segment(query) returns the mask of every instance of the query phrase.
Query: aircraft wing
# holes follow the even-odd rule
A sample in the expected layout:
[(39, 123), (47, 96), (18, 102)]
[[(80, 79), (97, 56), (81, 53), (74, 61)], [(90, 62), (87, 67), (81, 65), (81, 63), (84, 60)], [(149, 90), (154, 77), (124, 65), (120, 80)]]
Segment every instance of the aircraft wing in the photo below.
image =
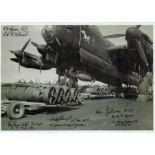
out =
[(108, 50), (108, 52), (113, 64), (118, 67), (119, 70), (123, 72), (135, 71), (134, 70), (135, 64), (136, 63), (134, 62), (139, 63), (139, 58), (138, 53), (136, 49), (128, 49), (126, 45), (122, 45), (124, 46), (109, 47)]
[(110, 53), (115, 52), (126, 51), (127, 50), (127, 46), (125, 45), (121, 45), (123, 46), (113, 46), (108, 48), (108, 52)]
[(138, 54), (136, 49), (128, 49), (126, 45), (121, 45), (123, 46), (110, 47), (109, 46), (108, 51), (110, 58), (111, 56), (112, 62), (118, 61), (118, 59), (123, 61), (130, 60), (132, 60), (130, 59), (134, 56), (138, 56), (136, 55)]
[(24, 56), (27, 58), (29, 58), (37, 61), (39, 58), (40, 57), (27, 52), (24, 52)]

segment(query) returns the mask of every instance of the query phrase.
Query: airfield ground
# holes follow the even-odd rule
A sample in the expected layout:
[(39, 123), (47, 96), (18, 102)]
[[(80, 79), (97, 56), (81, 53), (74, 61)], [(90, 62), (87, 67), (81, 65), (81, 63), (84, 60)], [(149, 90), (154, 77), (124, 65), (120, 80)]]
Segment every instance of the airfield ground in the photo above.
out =
[(153, 103), (152, 101), (141, 103), (136, 102), (138, 101), (132, 100), (121, 99), (113, 98), (110, 99), (102, 99), (86, 100), (84, 104), (70, 107), (63, 107), (47, 109), (43, 109), (31, 112), (27, 112), (23, 118), (16, 120), (12, 120), (7, 117), (9, 116), (3, 116), (1, 120), (1, 126), (2, 130), (153, 130)]

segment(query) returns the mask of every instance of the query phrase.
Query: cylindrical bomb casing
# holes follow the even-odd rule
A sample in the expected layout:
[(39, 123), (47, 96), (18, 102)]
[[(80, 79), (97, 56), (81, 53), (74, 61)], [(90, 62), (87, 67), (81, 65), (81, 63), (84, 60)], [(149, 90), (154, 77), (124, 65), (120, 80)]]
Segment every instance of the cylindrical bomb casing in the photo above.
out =
[(100, 88), (99, 95), (102, 95), (102, 88)]
[(77, 99), (78, 93), (78, 89), (74, 88), (71, 88), (70, 92), (71, 90), (71, 97), (72, 101), (75, 101)]
[(103, 96), (104, 92), (104, 88), (101, 88), (101, 93)]
[(70, 89), (67, 89), (65, 93), (65, 103), (68, 104), (71, 102), (72, 98), (71, 92)]
[(74, 88), (69, 89), (69, 88), (62, 86), (55, 85), (51, 86), (47, 85), (32, 85), (32, 86), (24, 84), (25, 85), (16, 85), (6, 86), (3, 93), (6, 98), (10, 100), (26, 101), (33, 102), (43, 102), (49, 104), (64, 104), (62, 103), (68, 104), (72, 101), (76, 101), (77, 99), (78, 93), (78, 89)]
[(100, 93), (100, 88), (97, 88), (96, 93), (95, 94), (99, 95)]
[(49, 95), (48, 96), (49, 100), (49, 104), (56, 104), (57, 100), (58, 89), (54, 88), (56, 87), (51, 87), (49, 91)]
[(64, 99), (64, 93), (65, 93), (63, 88), (61, 86), (58, 91), (57, 99), (57, 103), (60, 104), (62, 104)]
[(1, 99), (3, 100), (8, 99), (8, 96), (9, 92), (8, 94), (10, 87), (11, 86), (7, 87), (9, 86), (2, 86), (1, 93)]
[(64, 97), (64, 89), (61, 87), (63, 86), (55, 85), (54, 88), (51, 89), (49, 95), (49, 103), (52, 104), (59, 104), (63, 101)]
[(8, 93), (8, 99), (13, 100), (29, 101), (36, 102), (44, 102), (48, 103), (49, 101), (49, 90), (52, 88), (48, 86), (49, 87), (43, 86), (34, 87), (28, 86), (21, 86), (23, 87), (19, 86), (16, 87), (12, 86), (14, 87), (10, 87)]
[(69, 88), (65, 86), (62, 87), (64, 90), (63, 100), (64, 104), (69, 104), (69, 103), (71, 100), (71, 93)]
[(106, 95), (106, 90), (107, 89), (103, 88), (103, 95)]

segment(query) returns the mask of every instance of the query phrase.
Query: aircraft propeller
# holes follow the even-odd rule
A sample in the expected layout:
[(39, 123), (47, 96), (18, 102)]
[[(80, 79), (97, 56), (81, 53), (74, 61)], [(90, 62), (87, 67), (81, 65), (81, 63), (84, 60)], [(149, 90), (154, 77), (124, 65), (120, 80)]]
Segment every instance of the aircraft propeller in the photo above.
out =
[(137, 50), (141, 58), (145, 64), (148, 70), (149, 70), (148, 65), (149, 65), (147, 59), (143, 48), (141, 44), (141, 42), (136, 39), (136, 42)]
[(103, 37), (105, 38), (113, 38), (124, 37), (126, 35), (124, 34), (113, 34), (111, 35), (107, 35)]
[[(107, 35), (103, 37), (105, 38), (114, 38), (123, 37), (127, 35), (125, 34), (113, 34), (111, 35)], [(138, 25), (133, 28), (135, 28), (139, 29), (141, 26), (142, 25)], [(128, 30), (129, 29), (130, 29), (129, 27), (127, 30), (126, 33)]]
[(40, 75), (41, 73), (42, 67), (41, 66), (43, 57), (45, 57), (45, 53), (46, 54), (48, 49), (47, 48), (45, 45), (40, 45), (36, 43), (31, 41), (31, 44), (36, 47), (38, 51), (41, 55), (40, 60), (38, 60), (38, 63), (40, 67)]
[(31, 44), (36, 47), (39, 53), (42, 54), (46, 54), (47, 50), (48, 52), (48, 47), (45, 45), (40, 45), (36, 43), (31, 41)]
[(36, 43), (31, 41), (31, 44), (35, 46), (37, 49), (39, 46), (40, 45)]
[(29, 39), (24, 45), (21, 50), (11, 51), (10, 52), (12, 53), (17, 57), (19, 66), (18, 67), (18, 71), (20, 74), (20, 64), (22, 60), (24, 57), (24, 51), (28, 45), (31, 39)]
[(149, 65), (148, 62), (147, 58), (144, 51), (143, 46), (142, 40), (145, 40), (145, 42), (149, 42), (147, 43), (152, 44), (152, 42), (148, 35), (144, 33), (139, 29), (141, 26), (142, 25), (138, 25), (134, 27), (131, 27), (127, 29), (125, 34), (116, 34), (104, 36), (104, 38), (116, 38), (125, 36), (126, 42), (127, 40), (128, 49), (132, 49), (136, 48), (138, 52), (140, 57), (145, 64), (148, 69), (149, 69), (148, 66)]
[[(34, 42), (31, 42), (32, 45), (36, 47), (38, 51), (41, 55), (41, 60), (44, 60), (48, 62), (49, 60), (50, 62), (50, 53), (53, 53), (54, 51), (52, 47), (47, 45), (40, 45)], [(59, 44), (58, 41), (57, 43)]]

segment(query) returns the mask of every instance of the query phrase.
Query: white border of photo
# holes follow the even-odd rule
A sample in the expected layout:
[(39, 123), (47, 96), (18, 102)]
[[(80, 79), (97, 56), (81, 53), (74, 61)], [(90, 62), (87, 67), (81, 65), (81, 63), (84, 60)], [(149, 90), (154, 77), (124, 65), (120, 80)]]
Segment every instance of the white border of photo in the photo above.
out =
[[(16, 0), (12, 1), (6, 0), (0, 3), (0, 20), (1, 24), (33, 24), (37, 25), (40, 24), (53, 23), (58, 24), (106, 24), (106, 25), (113, 24), (135, 24), (139, 23), (146, 24), (153, 24), (155, 28), (155, 15), (154, 6), (153, 0), (141, 1), (129, 0), (128, 1), (120, 0), (114, 1), (110, 0), (106, 1), (100, 0), (90, 1), (77, 0), (79, 1), (67, 0), (63, 1), (57, 0), (53, 1), (51, 0), (37, 1), (28, 0), (26, 1)], [(142, 155), (147, 154), (151, 155), (154, 154), (155, 138), (154, 131), (83, 131), (42, 131), (14, 132), (8, 131), (10, 132), (0, 131), (0, 154), (10, 155), (11, 154), (21, 155), (34, 154), (38, 155), (47, 154), (65, 154), (69, 155), (73, 154), (77, 155), (82, 154), (90, 154), (88, 155), (97, 154), (114, 154), (125, 155), (138, 154)], [(155, 29), (154, 34), (155, 36)]]

